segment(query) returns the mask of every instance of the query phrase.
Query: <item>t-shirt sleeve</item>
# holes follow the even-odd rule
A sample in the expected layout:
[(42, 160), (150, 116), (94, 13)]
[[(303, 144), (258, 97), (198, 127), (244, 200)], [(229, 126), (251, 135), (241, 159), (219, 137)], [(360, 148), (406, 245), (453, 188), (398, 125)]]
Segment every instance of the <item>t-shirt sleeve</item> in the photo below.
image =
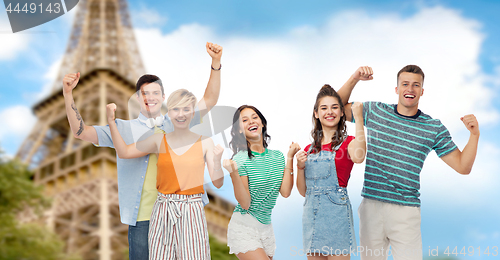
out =
[(434, 142), (433, 148), (438, 156), (438, 157), (442, 157), (457, 149), (456, 145), (453, 141), (451, 135), (446, 127), (440, 122), (442, 126), (440, 126)]
[[(372, 108), (378, 102), (366, 101), (368, 102), (363, 102), (363, 110), (362, 115), (363, 113), (363, 125), (367, 126), (366, 125), (367, 121)], [(355, 121), (352, 110), (351, 111), (351, 115), (352, 123), (355, 123)], [(354, 102), (350, 103), (353, 104)]]
[(111, 135), (109, 127), (109, 125), (103, 126), (95, 126), (96, 125), (93, 126), (96, 131), (98, 139), (98, 146), (97, 144), (93, 144), (96, 146), (101, 147), (109, 147), (114, 148), (114, 146)]
[(309, 150), (311, 146), (311, 144), (307, 145), (304, 149), (305, 152), (307, 153)]
[(246, 169), (246, 158), (248, 158), (248, 156), (245, 156), (241, 153), (245, 152), (246, 154), (246, 151), (242, 151), (240, 152), (234, 156), (233, 161), (235, 161), (237, 165), (238, 168), (238, 172), (240, 176), (248, 176), (248, 173)]

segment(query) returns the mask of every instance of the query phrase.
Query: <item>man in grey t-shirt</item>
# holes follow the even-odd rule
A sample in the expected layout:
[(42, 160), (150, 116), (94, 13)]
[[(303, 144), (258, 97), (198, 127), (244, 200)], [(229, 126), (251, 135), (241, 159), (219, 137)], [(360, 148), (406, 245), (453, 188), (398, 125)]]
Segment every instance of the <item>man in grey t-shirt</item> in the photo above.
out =
[[(429, 116), (418, 109), (419, 98), (424, 94), (423, 84), (424, 72), (417, 65), (407, 65), (397, 73), (398, 84), (395, 91), (398, 96), (398, 104), (387, 104), (379, 102), (363, 102), (363, 118), (368, 136), (365, 175), (362, 194), (363, 199), (358, 210), (360, 221), (360, 245), (359, 252), (362, 259), (387, 259), (390, 245), (394, 259), (422, 259), (422, 246), (420, 226), (420, 173), (424, 162), (430, 151), (434, 150), (443, 161), (460, 174), (470, 174), (476, 155), (479, 136), (478, 123), (474, 115), (467, 115), (461, 118), (465, 126), (470, 132), (469, 140), (462, 152), (457, 148), (445, 126), (440, 121)], [(343, 86), (338, 92), (344, 102), (347, 120), (353, 120), (348, 102), (352, 90), (359, 80), (371, 80), (373, 72), (370, 67), (360, 67)]]

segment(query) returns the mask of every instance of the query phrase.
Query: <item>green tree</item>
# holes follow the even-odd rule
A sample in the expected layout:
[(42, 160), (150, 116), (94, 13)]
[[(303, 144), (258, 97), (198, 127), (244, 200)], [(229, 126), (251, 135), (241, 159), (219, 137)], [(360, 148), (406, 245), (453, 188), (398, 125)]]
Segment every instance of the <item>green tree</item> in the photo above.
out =
[(64, 243), (53, 233), (45, 227), (38, 224), (20, 224), (16, 219), (17, 214), (28, 207), (32, 209), (38, 214), (49, 205), (49, 200), (42, 195), (41, 187), (36, 187), (31, 179), (33, 175), (26, 166), (16, 160), (6, 159), (0, 149), (0, 252), (0, 259), (22, 259), (39, 260), (62, 259), (75, 259), (75, 256), (68, 256), (63, 253)]
[(209, 235), (209, 240), (211, 256), (212, 259), (221, 260), (238, 260), (238, 258), (233, 254), (229, 254), (229, 248), (226, 244), (219, 241), (214, 237)]

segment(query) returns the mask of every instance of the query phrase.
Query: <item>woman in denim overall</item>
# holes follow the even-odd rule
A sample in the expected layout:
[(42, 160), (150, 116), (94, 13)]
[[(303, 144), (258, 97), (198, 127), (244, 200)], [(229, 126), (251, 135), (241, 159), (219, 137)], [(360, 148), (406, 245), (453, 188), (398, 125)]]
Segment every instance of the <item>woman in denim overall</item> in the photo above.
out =
[(346, 187), (353, 164), (363, 162), (366, 152), (366, 144), (362, 119), (362, 103), (355, 103), (352, 107), (353, 115), (356, 120), (356, 139), (352, 136), (347, 136), (345, 122), (344, 107), (339, 96), (329, 85), (324, 85), (317, 96), (313, 116), (313, 122), (314, 128), (312, 132), (313, 143), (297, 154), (298, 167), (297, 186), (300, 194), (305, 197), (303, 217), (303, 250), (307, 253), (308, 259), (350, 259), (350, 252), (356, 252), (356, 242), (354, 232), (351, 206)]

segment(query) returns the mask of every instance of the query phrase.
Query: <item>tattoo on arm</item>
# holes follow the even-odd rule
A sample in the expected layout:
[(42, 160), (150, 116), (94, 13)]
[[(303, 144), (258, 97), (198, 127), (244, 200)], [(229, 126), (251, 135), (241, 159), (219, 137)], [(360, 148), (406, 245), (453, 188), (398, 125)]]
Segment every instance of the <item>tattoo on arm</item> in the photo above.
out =
[(78, 111), (74, 102), (74, 100), (72, 104), (71, 103), (71, 108), (75, 111), (77, 120), (80, 122), (80, 125), (78, 130), (76, 134), (78, 136), (83, 132), (84, 128), (84, 123), (82, 118)]

